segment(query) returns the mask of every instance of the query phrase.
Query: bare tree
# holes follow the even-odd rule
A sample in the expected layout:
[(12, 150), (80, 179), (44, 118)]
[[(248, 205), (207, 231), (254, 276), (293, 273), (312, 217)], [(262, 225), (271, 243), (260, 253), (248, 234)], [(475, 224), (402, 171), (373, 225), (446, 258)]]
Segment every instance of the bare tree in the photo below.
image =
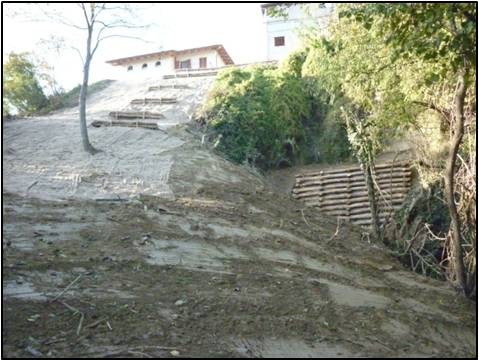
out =
[[(86, 107), (91, 63), (94, 56), (102, 42), (109, 38), (118, 37), (135, 39), (145, 41), (144, 39), (124, 33), (129, 29), (136, 29), (149, 27), (146, 25), (137, 25), (133, 24), (134, 13), (130, 5), (119, 3), (78, 3), (76, 4), (63, 4), (70, 7), (76, 5), (78, 8), (78, 15), (76, 21), (68, 18), (64, 13), (54, 8), (57, 4), (51, 4), (47, 9), (41, 8), (41, 10), (48, 19), (48, 21), (53, 21), (77, 30), (86, 34), (86, 41), (84, 53), (74, 45), (68, 46), (79, 54), (82, 60), (82, 66), (83, 76), (79, 99), (79, 116), (81, 137), (84, 150), (91, 154), (95, 154), (100, 151), (93, 147), (89, 141), (86, 119)], [(56, 39), (56, 47), (64, 47), (63, 41)]]

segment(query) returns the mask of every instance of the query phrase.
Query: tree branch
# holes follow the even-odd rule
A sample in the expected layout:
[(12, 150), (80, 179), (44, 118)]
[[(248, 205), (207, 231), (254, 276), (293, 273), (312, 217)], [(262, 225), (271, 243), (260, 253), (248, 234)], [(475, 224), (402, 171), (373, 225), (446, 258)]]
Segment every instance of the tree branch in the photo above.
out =
[(449, 123), (451, 122), (451, 112), (436, 105), (432, 103), (428, 103), (420, 101), (414, 101), (411, 103), (415, 104), (420, 105), (427, 108), (435, 111), (438, 113)]
[(88, 29), (90, 29), (91, 25), (89, 21), (88, 15), (87, 15), (84, 3), (81, 3), (80, 5), (83, 12), (86, 23), (87, 23)]

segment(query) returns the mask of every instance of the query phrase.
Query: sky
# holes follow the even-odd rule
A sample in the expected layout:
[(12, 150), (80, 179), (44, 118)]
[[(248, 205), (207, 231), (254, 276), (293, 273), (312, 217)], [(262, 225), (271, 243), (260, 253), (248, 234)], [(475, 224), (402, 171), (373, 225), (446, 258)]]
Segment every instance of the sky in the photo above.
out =
[[(149, 24), (148, 29), (131, 29), (128, 33), (144, 40), (117, 38), (111, 38), (104, 41), (96, 53), (91, 66), (90, 81), (94, 82), (103, 79), (115, 78), (118, 69), (104, 62), (111, 59), (170, 49), (181, 49), (222, 43), (236, 64), (265, 60), (266, 52), (266, 32), (259, 3), (204, 3), (190, 4), (173, 3), (133, 4), (135, 17), (131, 20), (136, 24)], [(4, 3), (2, 41), (3, 39), (3, 57), (10, 52), (32, 52), (38, 57), (44, 60), (53, 67), (56, 80), (67, 90), (79, 84), (82, 78), (82, 61), (77, 52), (68, 47), (73, 44), (82, 51), (86, 44), (85, 31), (80, 30), (52, 21), (51, 17), (46, 17), (36, 4)], [(65, 14), (65, 18), (81, 25), (82, 14), (77, 4), (58, 4), (50, 3), (50, 9)], [(65, 46), (59, 51), (52, 50), (51, 42), (45, 41), (53, 36), (65, 38)]]

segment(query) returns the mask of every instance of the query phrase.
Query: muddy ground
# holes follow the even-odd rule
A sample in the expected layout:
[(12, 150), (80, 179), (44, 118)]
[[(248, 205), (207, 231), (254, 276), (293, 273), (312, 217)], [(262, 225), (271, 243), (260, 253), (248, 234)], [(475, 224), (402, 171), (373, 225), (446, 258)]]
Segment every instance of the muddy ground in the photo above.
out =
[[(127, 172), (134, 159), (128, 148), (147, 153), (137, 143), (146, 138), (152, 147), (157, 135), (160, 148), (165, 135), (147, 129), (135, 129), (133, 140), (112, 129), (92, 131), (93, 138), (99, 144), (117, 139), (115, 148), (98, 158), (104, 162), (125, 147), (122, 160), (114, 172), (98, 174), (94, 159), (82, 159), (84, 166), (76, 166), (77, 155), (42, 163), (42, 171), (22, 166), (34, 152), (38, 160), (54, 151), (26, 142), (38, 128), (24, 122), (19, 133), (13, 123), (6, 127), (4, 136), (12, 152), (5, 156), (15, 170), (4, 175), (2, 256), (3, 288), (3, 357), (120, 357), (124, 358), (179, 357), (476, 357), (476, 304), (461, 297), (444, 283), (423, 277), (406, 270), (380, 245), (369, 243), (360, 228), (338, 222), (279, 193), (261, 176), (245, 168), (229, 163), (200, 144), (200, 140), (180, 127), (168, 131), (168, 147), (157, 153), (160, 160), (168, 156), (168, 177), (163, 180), (169, 191), (164, 195), (151, 191), (151, 175), (132, 192), (117, 171)], [(68, 164), (82, 172), (73, 192), (54, 176), (58, 170), (66, 171)], [(106, 184), (114, 179), (121, 192), (118, 198)], [(41, 187), (26, 192), (25, 186), (36, 179)], [(155, 152), (149, 150), (148, 157), (153, 168)], [(72, 121), (63, 130), (70, 132), (76, 123)], [(62, 142), (58, 152), (71, 148)], [(54, 118), (43, 120), (57, 124)]]

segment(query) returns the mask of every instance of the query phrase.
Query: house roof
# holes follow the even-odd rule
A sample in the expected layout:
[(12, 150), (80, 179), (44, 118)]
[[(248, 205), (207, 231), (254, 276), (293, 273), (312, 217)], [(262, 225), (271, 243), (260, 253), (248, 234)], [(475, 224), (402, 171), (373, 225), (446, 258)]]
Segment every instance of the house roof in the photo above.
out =
[(107, 61), (105, 62), (115, 66), (120, 65), (127, 64), (133, 61), (150, 59), (153, 58), (163, 58), (169, 56), (178, 56), (196, 53), (211, 50), (216, 50), (226, 66), (235, 64), (223, 46), (219, 44), (202, 47), (179, 50), (169, 50), (151, 53), (128, 57), (115, 59)]

